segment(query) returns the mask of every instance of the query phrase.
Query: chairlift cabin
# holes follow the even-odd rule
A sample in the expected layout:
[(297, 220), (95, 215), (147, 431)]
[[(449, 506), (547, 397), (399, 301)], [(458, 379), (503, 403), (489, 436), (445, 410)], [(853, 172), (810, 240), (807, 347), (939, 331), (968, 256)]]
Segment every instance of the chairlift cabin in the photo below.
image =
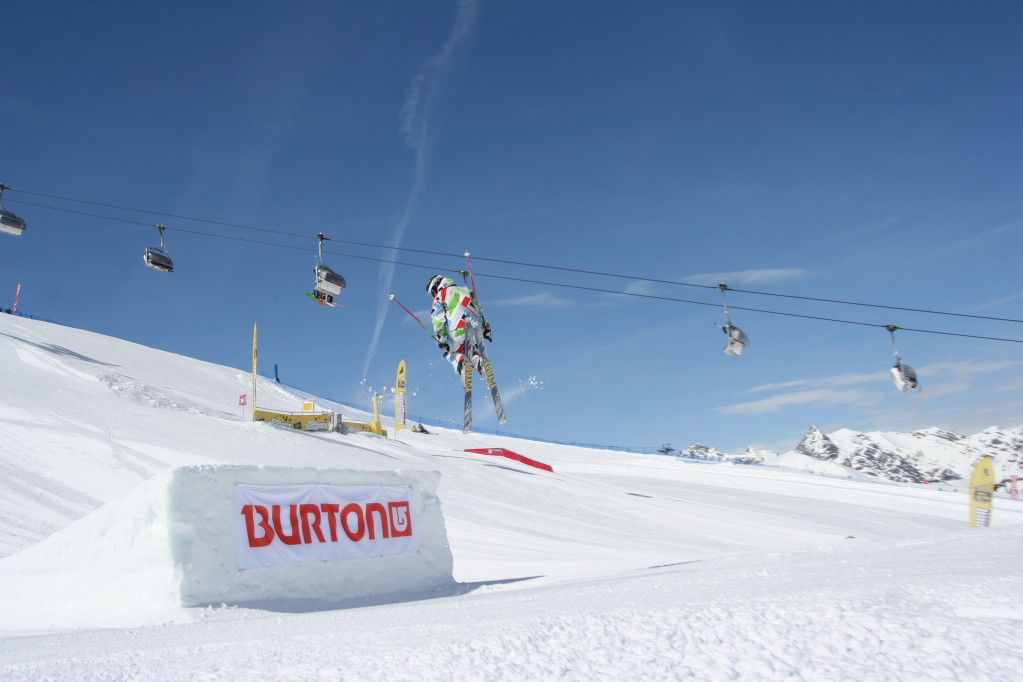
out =
[(891, 372), (895, 385), (900, 392), (912, 388), (918, 388), (917, 376), (914, 369), (900, 361), (896, 361), (895, 365), (892, 367)]
[(165, 248), (163, 235), (165, 227), (161, 225), (157, 225), (160, 235), (161, 243), (159, 247), (147, 247), (144, 257), (145, 264), (149, 267), (162, 272), (173, 272), (173, 262)]
[(745, 333), (739, 328), (731, 324), (730, 319), (725, 291), (730, 289), (726, 284), (722, 283), (716, 287), (721, 291), (726, 324), (722, 326), (718, 325), (728, 338), (728, 343), (723, 352), (731, 356), (739, 356), (744, 348), (749, 348), (750, 344), (749, 340)]
[(25, 221), (20, 218), (10, 211), (4, 210), (0, 210), (0, 232), (14, 236), (20, 236), (24, 231), (26, 226)]
[(25, 221), (13, 213), (2, 208), (2, 194), (4, 189), (10, 189), (0, 183), (0, 233), (8, 234), (14, 236), (20, 236), (24, 231), (26, 227)]
[(730, 324), (726, 324), (725, 326), (721, 327), (723, 332), (728, 336), (728, 343), (723, 352), (732, 356), (739, 356), (744, 348), (749, 348), (750, 344), (747, 336), (741, 329)]
[(316, 281), (313, 296), (320, 304), (328, 306), (336, 306), (341, 305), (336, 299), (346, 287), (346, 280), (324, 263), (322, 257), (322, 242), (327, 239), (322, 233), (316, 236), (319, 240), (318, 249), (318, 263), (314, 270)]
[(916, 372), (913, 368), (902, 362), (895, 340), (895, 331), (899, 329), (896, 325), (887, 325), (885, 328), (891, 333), (895, 362), (890, 371), (895, 385), (900, 392), (906, 391), (911, 388), (919, 388)]
[(315, 269), (316, 280), (315, 291), (330, 296), (339, 296), (346, 287), (346, 283), (345, 279), (336, 273), (329, 267), (323, 264), (319, 264)]

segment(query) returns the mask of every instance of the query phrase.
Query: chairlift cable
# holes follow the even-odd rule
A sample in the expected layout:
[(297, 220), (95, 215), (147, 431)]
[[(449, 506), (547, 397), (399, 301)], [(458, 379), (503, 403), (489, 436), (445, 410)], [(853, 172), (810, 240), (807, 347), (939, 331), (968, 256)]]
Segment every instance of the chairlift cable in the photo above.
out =
[[(731, 289), (737, 292), (755, 295), (796, 299), (824, 303), (858, 306), (901, 311), (1023, 324), (1023, 320), (1019, 319), (888, 305), (742, 289)], [(180, 219), (301, 238), (310, 238), (311, 235), (241, 224), (116, 205), (6, 187), (10, 191), (65, 201), (69, 201), (123, 210), (166, 216)], [(575, 273), (705, 289), (714, 289), (716, 286), (622, 274), (477, 256), (476, 260), (509, 265), (546, 269)], [(459, 254), (346, 240), (334, 240), (340, 243), (371, 248), (388, 249), (448, 257), (459, 257)], [(16, 203), (76, 213), (78, 211), (17, 200)], [(81, 214), (127, 222), (137, 222), (86, 213)]]
[[(694, 305), (717, 307), (718, 304), (672, 297), (621, 291), (585, 286), (492, 274), (480, 274), (484, 277), (547, 286), (551, 286), (618, 295), (629, 296)], [(272, 247), (308, 251), (308, 247), (284, 244), (228, 235), (204, 232), (185, 228), (165, 226), (165, 229), (182, 233)], [(819, 316), (738, 306), (732, 305), (732, 309), (767, 314), (863, 326), (888, 328), (886, 325)], [(71, 209), (21, 201), (16, 201), (19, 203), (106, 220), (149, 227), (153, 227), (152, 223), (84, 212)], [(899, 328), (905, 331), (1023, 344), (1023, 340), (1017, 339), (913, 328)], [(391, 259), (328, 251), (329, 255), (337, 255), (355, 259), (386, 263), (429, 270), (446, 269), (435, 266), (404, 262)], [(998, 321), (1023, 322), (1019, 320), (904, 308), (866, 304), (861, 304), (867, 306), (974, 318)], [(332, 240), (340, 243), (360, 245), (454, 257), (464, 257), (464, 254), (454, 254), (439, 252), (429, 252), (399, 247), (388, 247), (341, 240)], [(587, 272), (568, 268), (532, 265), (532, 267), (544, 267), (557, 270), (577, 272)], [(501, 259), (476, 258), (490, 262), (512, 263)], [(309, 236), (267, 230), (266, 231), (306, 238)], [(753, 294), (764, 293), (736, 289), (730, 290)], [(825, 300), (806, 297), (792, 297), (807, 300)], [(186, 218), (188, 219), (219, 224), (214, 221)], [(149, 212), (161, 215), (170, 215), (156, 212)], [(645, 281), (663, 281), (647, 279)]]

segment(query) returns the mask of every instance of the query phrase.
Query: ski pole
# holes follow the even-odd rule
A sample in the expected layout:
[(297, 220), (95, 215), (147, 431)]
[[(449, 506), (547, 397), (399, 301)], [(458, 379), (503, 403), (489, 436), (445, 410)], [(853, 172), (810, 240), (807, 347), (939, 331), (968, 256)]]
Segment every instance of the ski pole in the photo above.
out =
[[(481, 313), (481, 317), (484, 317), (482, 304), (479, 299), (475, 283), (474, 274), (471, 262), (470, 253), (467, 249), (464, 254), (467, 260), (468, 273), (469, 280), (467, 283), (470, 287), (474, 298)], [(466, 274), (465, 271), (460, 271), (464, 279)]]
[(433, 338), (433, 336), (423, 322), (410, 310), (403, 304), (392, 294), (388, 297), (397, 304), (416, 321), (431, 338)]
[(471, 286), (474, 293), (475, 293), (476, 289), (473, 270), (472, 269), (470, 253), (467, 249), (464, 254), (466, 258), (469, 271), (469, 275), (471, 280)]
[(467, 260), (468, 271), (459, 271), (471, 291), (472, 297), (479, 311), (482, 324), (486, 328), (487, 324), (485, 312), (476, 290), (474, 275), (471, 263), (470, 253), (467, 249), (464, 254)]

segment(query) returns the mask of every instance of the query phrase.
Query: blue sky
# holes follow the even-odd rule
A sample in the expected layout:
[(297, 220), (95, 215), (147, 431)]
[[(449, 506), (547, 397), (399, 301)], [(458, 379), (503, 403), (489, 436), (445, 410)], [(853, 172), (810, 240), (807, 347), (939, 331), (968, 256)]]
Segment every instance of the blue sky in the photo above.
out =
[[(217, 363), (247, 368), (252, 325), (259, 322), (262, 368), (305, 390), (365, 407), (373, 393), (390, 389), (399, 359), (408, 361), (412, 414), (435, 420), (461, 420), (458, 379), (415, 323), (387, 298), (391, 294), (425, 316), (427, 278), (464, 268), (463, 251), (472, 251), (480, 295), (495, 331), (491, 352), (510, 416), (506, 431), (532, 437), (603, 444), (791, 448), (808, 427), (907, 430), (935, 426), (969, 432), (993, 424), (1018, 425), (1023, 414), (1021, 344), (951, 335), (1022, 339), (1020, 323), (760, 295), (755, 292), (1023, 320), (1023, 127), (1023, 52), (1017, 36), (1023, 10), (1015, 3), (519, 2), (14, 3), (4, 9), (4, 95), (0, 115), (4, 204), (29, 222), (24, 236), (0, 238), (0, 301), (8, 308), (21, 282), (23, 312)], [(328, 236), (324, 259), (348, 281), (344, 308), (325, 309), (308, 299), (318, 232)], [(893, 351), (886, 324), (944, 334), (898, 331), (899, 351), (920, 375), (921, 392), (898, 393), (887, 376)], [(748, 334), (753, 347), (739, 358), (725, 356), (719, 281), (730, 285), (731, 320)], [(177, 271), (168, 276), (143, 267), (142, 252), (159, 241), (160, 222)], [(481, 391), (476, 423), (496, 428)]]

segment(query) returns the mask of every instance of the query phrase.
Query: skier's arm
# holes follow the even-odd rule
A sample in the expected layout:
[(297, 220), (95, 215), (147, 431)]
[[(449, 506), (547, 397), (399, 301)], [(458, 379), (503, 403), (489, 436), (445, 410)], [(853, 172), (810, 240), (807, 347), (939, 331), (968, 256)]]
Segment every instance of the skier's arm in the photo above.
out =
[(483, 325), (483, 336), (487, 341), (492, 342), (492, 333), (489, 321), (483, 316), (479, 303), (474, 294), (471, 294), (468, 306), (473, 314), (480, 319)]
[(431, 312), (431, 318), (433, 329), (433, 334), (436, 342), (445, 354), (450, 350), (445, 310), (445, 306), (441, 300), (437, 299), (434, 302)]

